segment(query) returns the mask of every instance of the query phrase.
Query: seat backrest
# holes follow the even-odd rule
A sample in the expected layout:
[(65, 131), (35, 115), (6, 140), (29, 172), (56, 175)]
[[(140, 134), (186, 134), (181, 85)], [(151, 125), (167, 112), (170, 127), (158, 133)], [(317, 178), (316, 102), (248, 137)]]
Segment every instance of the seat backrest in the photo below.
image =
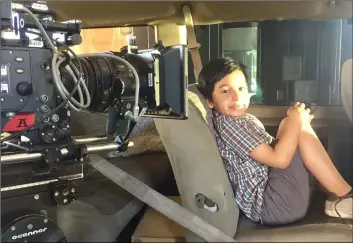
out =
[[(234, 238), (237, 228), (239, 211), (236, 205), (232, 188), (229, 181), (227, 173), (221, 158), (215, 138), (212, 120), (212, 112), (206, 105), (205, 100), (198, 90), (195, 84), (189, 85), (188, 97), (189, 99), (189, 115), (187, 120), (179, 120), (155, 119), (155, 123), (170, 160), (183, 205), (186, 208), (230, 236)], [(210, 212), (213, 210), (199, 209), (195, 196), (200, 194), (208, 198), (217, 204), (218, 208), (218, 212)]]
[(352, 75), (352, 67), (353, 63), (352, 59), (348, 59), (350, 60), (345, 61), (342, 68), (341, 81), (341, 97), (343, 105), (349, 118), (351, 123), (352, 123), (352, 84), (353, 80)]

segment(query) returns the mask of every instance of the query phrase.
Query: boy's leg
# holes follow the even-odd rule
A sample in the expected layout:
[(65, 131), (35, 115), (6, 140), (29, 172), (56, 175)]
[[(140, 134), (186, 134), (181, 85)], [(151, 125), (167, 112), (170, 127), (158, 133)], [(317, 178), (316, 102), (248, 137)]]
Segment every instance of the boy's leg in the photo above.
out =
[(283, 225), (293, 223), (301, 219), (306, 215), (310, 202), (310, 185), (309, 174), (303, 163), (298, 150), (297, 150), (290, 164), (286, 169), (270, 168), (268, 182), (264, 193), (263, 210), (262, 208), (261, 220), (263, 224), (270, 225)]
[(329, 191), (333, 193), (339, 197), (343, 196), (350, 192), (352, 188), (344, 179), (338, 171), (317, 136), (313, 129), (310, 125), (304, 127), (299, 140), (299, 150), (302, 158), (307, 168), (320, 183), (324, 187)]
[[(353, 208), (352, 203), (353, 203), (352, 188), (344, 179), (338, 171), (312, 128), (309, 123), (308, 125), (304, 127), (299, 140), (299, 150), (305, 164), (308, 169), (321, 184), (325, 188), (330, 192), (335, 194), (337, 196), (326, 202), (325, 209), (326, 214), (334, 217), (353, 218), (352, 215)], [(338, 197), (344, 197), (342, 198), (336, 198)]]
[[(306, 167), (325, 189), (333, 193), (339, 197), (345, 196), (351, 192), (352, 188), (343, 178), (334, 165), (332, 161), (317, 136), (310, 124), (309, 124), (303, 128), (299, 141), (299, 145), (298, 145), (301, 157)], [(349, 207), (346, 209), (351, 212), (347, 212), (352, 218), (352, 199), (347, 197), (347, 200), (340, 202), (343, 208)], [(327, 202), (327, 207), (331, 207), (331, 209), (327, 209), (326, 212), (332, 216), (342, 216), (336, 213), (332, 214), (327, 212), (331, 210), (336, 211), (336, 205), (334, 200), (331, 204)], [(282, 132), (285, 126), (286, 119), (284, 119), (281, 124), (278, 133), (277, 137), (280, 138)]]
[[(321, 143), (316, 134), (310, 125), (306, 125), (303, 129), (300, 137), (298, 146), (301, 157), (306, 167), (325, 189), (333, 193), (339, 197), (343, 196), (350, 192), (352, 188), (343, 178), (334, 165), (322, 144)], [(280, 139), (282, 133), (285, 128), (286, 118), (281, 123), (278, 131), (277, 138)]]

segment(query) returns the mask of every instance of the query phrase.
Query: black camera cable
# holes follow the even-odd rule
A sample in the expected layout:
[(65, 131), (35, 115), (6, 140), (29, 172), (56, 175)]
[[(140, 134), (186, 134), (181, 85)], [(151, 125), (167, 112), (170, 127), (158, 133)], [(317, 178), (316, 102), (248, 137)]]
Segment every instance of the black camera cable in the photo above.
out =
[[(42, 123), (43, 121), (55, 113), (66, 104), (75, 93), (79, 86), (80, 82), (77, 82), (71, 93), (55, 108), (50, 112), (46, 115), (44, 115), (40, 118), (39, 118), (37, 122), (31, 125), (19, 132), (11, 135), (2, 139), (1, 138), (1, 142), (4, 142), (15, 138), (25, 133), (26, 132)], [(82, 80), (83, 74), (83, 70), (82, 65), (76, 54), (67, 46), (59, 42), (54, 41), (58, 44), (63, 46), (69, 50), (78, 61), (79, 67), (79, 75), (81, 80)]]

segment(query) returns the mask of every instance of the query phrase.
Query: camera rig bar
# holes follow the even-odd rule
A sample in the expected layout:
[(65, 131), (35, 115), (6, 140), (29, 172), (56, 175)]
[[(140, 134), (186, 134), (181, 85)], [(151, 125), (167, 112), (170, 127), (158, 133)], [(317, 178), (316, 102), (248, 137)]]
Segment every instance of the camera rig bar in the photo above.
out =
[[(46, 156), (45, 154), (41, 153), (21, 153), (17, 154), (3, 155), (1, 157), (1, 165), (8, 165), (12, 164), (28, 162), (35, 161), (41, 159)], [(97, 144), (91, 145), (87, 145), (85, 151), (86, 149), (87, 154), (114, 150), (117, 150), (122, 146), (114, 142), (112, 143)], [(60, 156), (68, 156), (69, 154), (69, 150), (70, 149), (64, 148), (60, 150)], [(128, 147), (133, 147), (134, 143), (130, 141), (128, 145)], [(85, 141), (89, 141), (90, 140), (94, 141), (96, 139), (92, 138), (86, 138)], [(79, 145), (80, 141), (79, 139), (78, 139), (76, 141)]]
[[(0, 2), (1, 29), (13, 28), (13, 22), (11, 14), (13, 6), (15, 8), (21, 6), (25, 7), (30, 10), (34, 14), (39, 14), (43, 16), (48, 16), (50, 19), (54, 13), (46, 5), (38, 3), (26, 4), (20, 5), (22, 4), (12, 4), (10, 0), (4, 0)], [(81, 26), (79, 22), (71, 23), (56, 23), (48, 21), (39, 20), (43, 27), (46, 31), (57, 32), (66, 32), (69, 34), (79, 34), (81, 30)], [(32, 28), (36, 29), (37, 25), (33, 22), (23, 21), (23, 26), (21, 26), (21, 22), (19, 27), (24, 28)]]

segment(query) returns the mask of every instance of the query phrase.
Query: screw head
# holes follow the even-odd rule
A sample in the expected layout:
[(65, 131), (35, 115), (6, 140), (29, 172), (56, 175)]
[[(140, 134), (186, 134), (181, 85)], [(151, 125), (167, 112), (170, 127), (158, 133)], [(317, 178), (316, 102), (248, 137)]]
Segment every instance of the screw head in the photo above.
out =
[(35, 195), (34, 198), (36, 200), (40, 199), (39, 198), (39, 195)]
[(49, 112), (49, 107), (46, 105), (42, 105), (40, 108), (41, 112), (45, 113)]
[(44, 223), (48, 223), (48, 219), (46, 217), (44, 220)]
[(12, 231), (15, 231), (16, 229), (15, 225), (14, 227), (13, 225), (11, 228)]
[(33, 229), (33, 225), (31, 224), (30, 224), (26, 227), (30, 230)]
[(55, 197), (59, 196), (59, 192), (57, 190), (54, 194), (54, 196), (57, 196)]
[(68, 201), (68, 200), (66, 197), (63, 201), (65, 205)]
[(54, 114), (51, 119), (54, 121), (52, 122), (56, 122), (55, 123), (59, 121), (60, 118), (59, 117), (57, 114)]
[(46, 102), (49, 100), (48, 96), (44, 94), (40, 96), (40, 100), (45, 103)]
[(51, 68), (51, 64), (48, 62), (43, 62), (41, 66), (40, 66), (43, 71), (49, 71)]
[(73, 187), (71, 190), (71, 193), (75, 193), (76, 191), (75, 187), (74, 189)]

